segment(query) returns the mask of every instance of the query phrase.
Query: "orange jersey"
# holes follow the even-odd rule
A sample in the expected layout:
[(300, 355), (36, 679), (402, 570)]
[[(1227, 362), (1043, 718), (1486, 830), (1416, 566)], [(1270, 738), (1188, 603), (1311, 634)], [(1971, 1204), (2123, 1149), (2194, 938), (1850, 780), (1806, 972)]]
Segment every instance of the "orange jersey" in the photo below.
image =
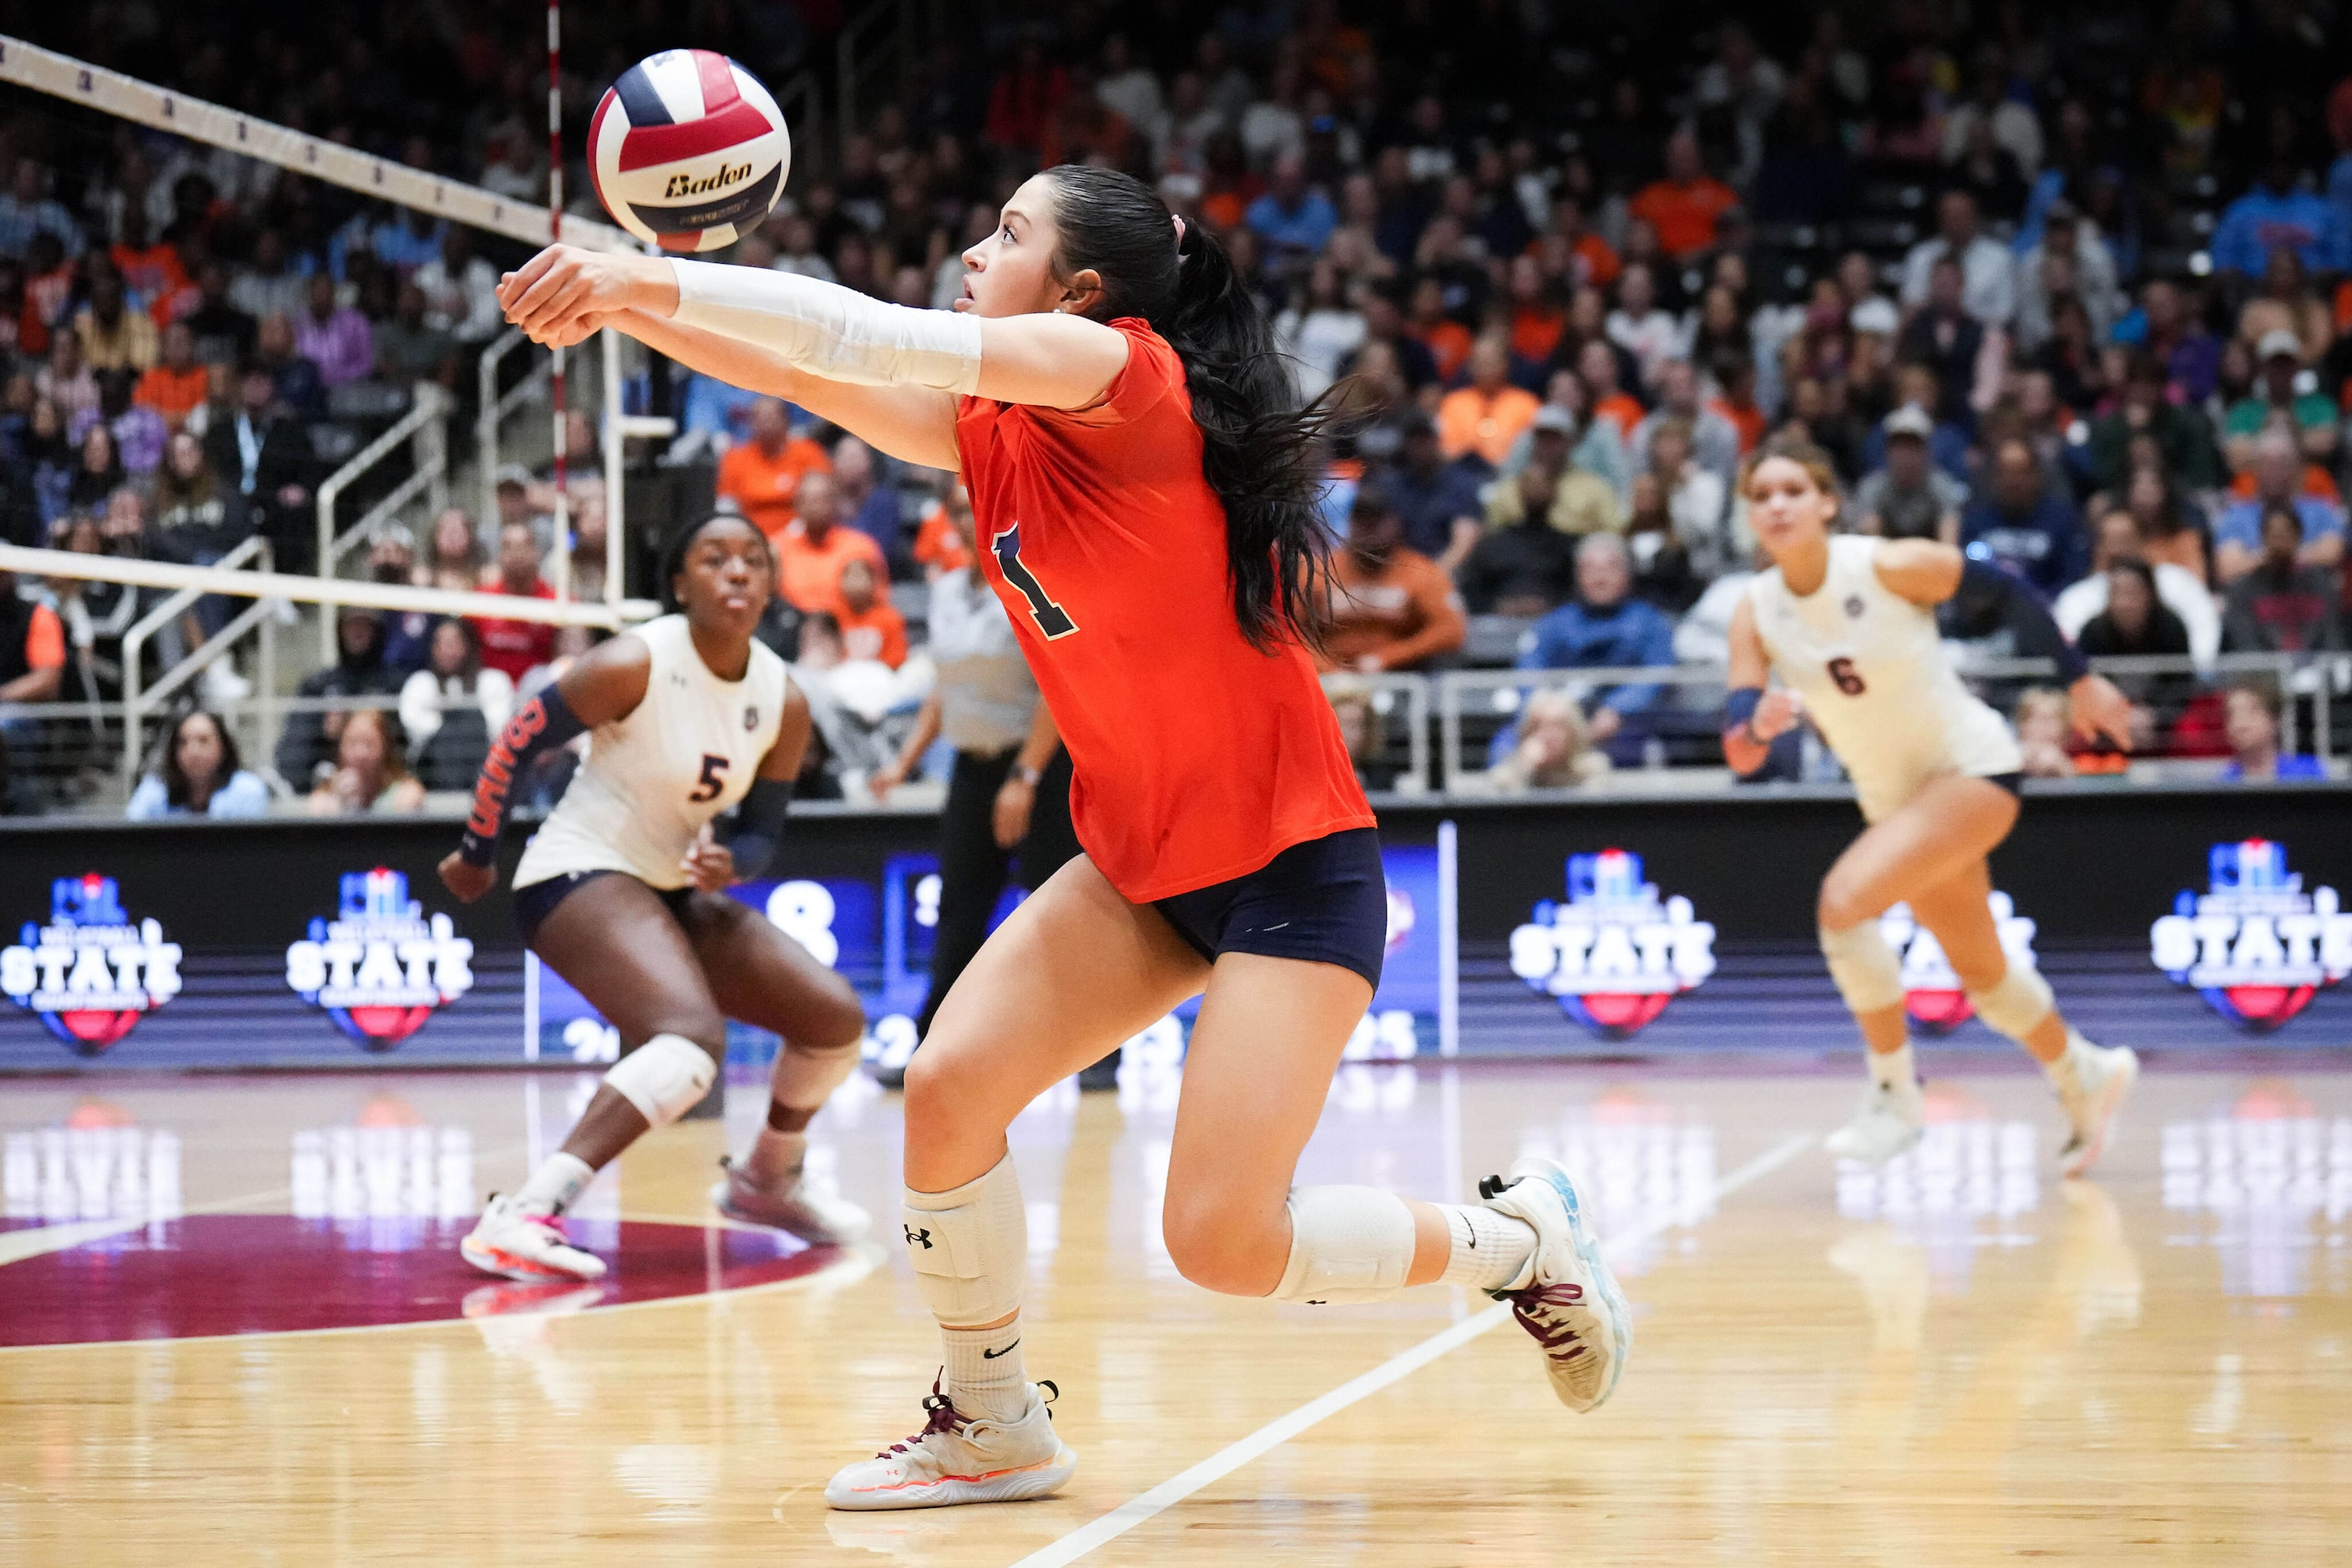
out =
[(956, 430), (963, 478), (976, 511), (982, 570), (1005, 607), (1073, 762), (1071, 808), (1077, 837), (1097, 868), (1130, 902), (1150, 902), (1249, 874), (1293, 845), (1375, 823), (1307, 653), (1293, 644), (1262, 655), (1243, 637), (1231, 606), (1224, 510), (1202, 473), (1202, 440), (1191, 413), (1183, 367), (1171, 347), (1139, 319), (1110, 323), (1129, 338), (1129, 360), (1099, 405), (1077, 413), (963, 397)]
[(850, 658), (877, 659), (895, 670), (902, 665), (909, 648), (905, 619), (887, 597), (877, 596), (865, 612), (858, 612), (844, 602), (835, 607), (845, 654)]
[(918, 563), (936, 573), (960, 571), (971, 564), (971, 556), (942, 504), (934, 502), (924, 511), (911, 553)]
[(774, 542), (795, 519), (793, 500), (801, 479), (809, 472), (830, 472), (832, 464), (824, 447), (807, 437), (791, 437), (772, 459), (755, 442), (748, 441), (730, 447), (719, 464), (716, 494), (733, 500), (741, 512)]

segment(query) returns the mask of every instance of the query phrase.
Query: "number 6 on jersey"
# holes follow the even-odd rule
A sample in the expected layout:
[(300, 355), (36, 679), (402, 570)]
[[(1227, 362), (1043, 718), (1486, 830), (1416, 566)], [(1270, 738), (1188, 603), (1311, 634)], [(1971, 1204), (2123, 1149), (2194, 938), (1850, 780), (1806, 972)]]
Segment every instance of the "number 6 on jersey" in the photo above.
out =
[(1080, 628), (1057, 602), (1052, 599), (1039, 581), (1020, 558), (1021, 542), (1018, 523), (991, 537), (992, 550), (1007, 582), (1023, 595), (1040, 631), (1050, 641), (1073, 634)]

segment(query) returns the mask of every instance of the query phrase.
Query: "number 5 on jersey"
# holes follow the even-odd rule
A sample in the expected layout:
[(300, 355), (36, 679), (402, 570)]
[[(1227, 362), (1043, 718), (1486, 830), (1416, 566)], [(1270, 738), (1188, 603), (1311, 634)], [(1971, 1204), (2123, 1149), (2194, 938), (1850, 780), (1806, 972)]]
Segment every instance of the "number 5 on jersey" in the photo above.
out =
[(1021, 542), (1018, 523), (992, 536), (992, 550), (1007, 582), (1023, 595), (1040, 631), (1050, 641), (1074, 634), (1079, 627), (1059, 604), (1054, 600), (1020, 557)]
[(688, 798), (690, 804), (703, 804), (716, 799), (723, 793), (725, 786), (724, 775), (730, 765), (729, 759), (720, 755), (706, 753), (701, 756), (700, 773), (695, 788)]

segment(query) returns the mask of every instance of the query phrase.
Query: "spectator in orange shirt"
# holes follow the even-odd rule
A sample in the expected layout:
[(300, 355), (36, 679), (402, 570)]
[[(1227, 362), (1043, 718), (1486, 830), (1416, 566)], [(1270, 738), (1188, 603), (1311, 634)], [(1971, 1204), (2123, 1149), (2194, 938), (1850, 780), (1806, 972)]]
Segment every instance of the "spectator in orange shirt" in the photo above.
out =
[(1630, 215), (1650, 222), (1665, 254), (1678, 261), (1708, 248), (1716, 243), (1717, 220), (1739, 203), (1732, 188), (1705, 174), (1697, 138), (1687, 129), (1676, 132), (1665, 143), (1665, 176), (1641, 189), (1627, 206)]
[(1322, 658), (1322, 668), (1370, 674), (1414, 668), (1461, 647), (1467, 632), (1462, 600), (1446, 574), (1432, 560), (1402, 543), (1403, 525), (1376, 481), (1359, 489), (1350, 513), (1349, 538), (1329, 560), (1332, 619)]
[(1609, 420), (1617, 426), (1620, 440), (1628, 439), (1648, 413), (1637, 399), (1621, 388), (1619, 353), (1606, 339), (1588, 340), (1579, 355), (1576, 369), (1587, 387), (1593, 417)]
[(1433, 358), (1440, 381), (1452, 382), (1470, 354), (1474, 338), (1467, 328), (1446, 314), (1443, 282), (1433, 276), (1423, 276), (1414, 287), (1410, 317), (1405, 327), (1406, 334), (1423, 344)]
[(751, 439), (730, 448), (719, 465), (717, 494), (728, 499), (773, 542), (794, 520), (797, 494), (808, 475), (830, 472), (831, 461), (824, 447), (811, 438), (792, 437), (784, 404), (775, 398), (761, 398), (753, 404), (750, 416)]
[(154, 409), (173, 431), (181, 429), (190, 414), (207, 399), (209, 381), (207, 369), (195, 362), (195, 341), (192, 330), (184, 322), (174, 322), (165, 328), (162, 336), (162, 356), (157, 363), (142, 374), (133, 392), (133, 403)]
[(1622, 267), (1619, 256), (1607, 241), (1586, 226), (1582, 205), (1574, 195), (1563, 194), (1556, 197), (1546, 233), (1530, 244), (1528, 254), (1538, 258), (1548, 273), (1560, 278), (1571, 288), (1592, 286), (1605, 289), (1613, 283)]
[[(60, 689), (66, 659), (66, 642), (62, 620), (53, 607), (26, 600), (18, 594), (14, 574), (0, 570), (0, 703), (36, 703), (55, 700)], [(28, 739), (35, 733), (36, 721), (9, 721), (8, 727), (18, 731), (18, 738)]]
[(924, 511), (913, 548), (913, 556), (929, 579), (962, 570), (971, 564), (973, 557), (964, 542), (973, 531), (969, 494), (961, 483), (951, 484), (944, 500), (931, 502)]
[(870, 536), (839, 523), (839, 500), (829, 472), (812, 472), (800, 482), (798, 516), (773, 540), (778, 559), (780, 593), (786, 601), (804, 613), (824, 610), (845, 620), (847, 607), (841, 590), (844, 569), (853, 560), (865, 560), (878, 580), (887, 580), (887, 566), (880, 549)]
[(1474, 452), (1492, 468), (1499, 467), (1535, 416), (1540, 402), (1532, 394), (1509, 383), (1510, 355), (1507, 341), (1497, 334), (1480, 338), (1469, 354), (1470, 384), (1447, 395), (1440, 403), (1437, 416), (1442, 451), (1449, 460)]
[(1554, 280), (1547, 279), (1534, 256), (1523, 255), (1512, 262), (1508, 276), (1512, 310), (1510, 345), (1515, 357), (1538, 367), (1549, 359), (1562, 337), (1568, 320), (1562, 291)]
[[(877, 659), (895, 670), (903, 663), (908, 649), (905, 619), (882, 589), (882, 579), (874, 566), (862, 556), (853, 556), (843, 564), (838, 584), (840, 605), (835, 612), (846, 658)], [(838, 528), (839, 533), (856, 531)]]
[(108, 256), (122, 278), (132, 309), (149, 311), (160, 327), (172, 318), (156, 309), (189, 286), (189, 279), (178, 249), (168, 242), (150, 243), (150, 229), (142, 205), (135, 201), (125, 203), (121, 221), (119, 240), (109, 248)]

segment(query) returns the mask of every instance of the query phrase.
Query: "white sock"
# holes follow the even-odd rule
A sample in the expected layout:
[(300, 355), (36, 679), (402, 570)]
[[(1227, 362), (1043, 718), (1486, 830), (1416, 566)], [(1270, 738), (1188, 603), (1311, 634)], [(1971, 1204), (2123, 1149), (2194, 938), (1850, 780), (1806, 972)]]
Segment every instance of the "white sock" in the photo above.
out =
[(2084, 1074), (2096, 1047), (2070, 1025), (2065, 1047), (2058, 1058), (2042, 1065), (2044, 1072), (2056, 1089), (2063, 1095), (2077, 1095), (2082, 1089)]
[(808, 1141), (805, 1131), (786, 1133), (763, 1125), (743, 1166), (747, 1176), (760, 1188), (776, 1187), (800, 1173), (804, 1162)]
[(1893, 1053), (1866, 1050), (1865, 1054), (1873, 1081), (1890, 1095), (1898, 1108), (1916, 1112), (1920, 1101), (1920, 1089), (1912, 1044), (1907, 1040)]
[(944, 1390), (957, 1410), (966, 1415), (1008, 1422), (1019, 1419), (1028, 1409), (1030, 1394), (1019, 1345), (1024, 1329), (1018, 1313), (1009, 1323), (985, 1330), (941, 1326), (945, 1353)]
[(1482, 1205), (1439, 1205), (1446, 1217), (1451, 1246), (1441, 1282), (1490, 1290), (1504, 1289), (1517, 1285), (1532, 1262), (1538, 1241), (1535, 1229), (1525, 1221)]
[(514, 1194), (519, 1207), (527, 1213), (541, 1215), (562, 1215), (593, 1177), (594, 1171), (577, 1157), (560, 1151), (549, 1156)]

